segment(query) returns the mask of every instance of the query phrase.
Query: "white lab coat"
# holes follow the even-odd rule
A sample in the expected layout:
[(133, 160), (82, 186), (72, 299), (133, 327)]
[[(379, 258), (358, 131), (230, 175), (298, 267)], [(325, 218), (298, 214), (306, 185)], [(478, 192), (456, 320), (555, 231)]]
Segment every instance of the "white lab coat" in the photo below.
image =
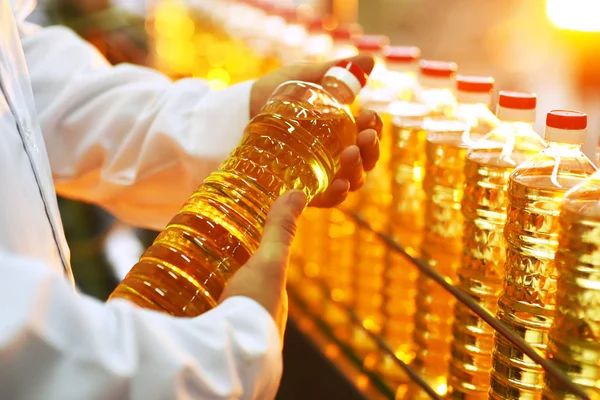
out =
[(62, 27), (42, 29), (25, 23), (24, 19), (34, 6), (34, 0), (0, 0), (0, 399), (88, 400), (93, 399), (268, 399), (274, 397), (281, 373), (280, 339), (273, 320), (261, 306), (247, 298), (235, 297), (197, 319), (178, 319), (137, 308), (122, 300), (105, 304), (74, 293), (66, 243), (57, 206), (55, 190), (67, 196), (98, 203), (130, 223), (161, 229), (206, 174), (215, 168), (238, 141), (248, 118), (250, 84), (242, 84), (214, 94), (201, 80), (184, 80), (174, 83), (154, 71), (132, 66), (111, 67), (93, 48)]

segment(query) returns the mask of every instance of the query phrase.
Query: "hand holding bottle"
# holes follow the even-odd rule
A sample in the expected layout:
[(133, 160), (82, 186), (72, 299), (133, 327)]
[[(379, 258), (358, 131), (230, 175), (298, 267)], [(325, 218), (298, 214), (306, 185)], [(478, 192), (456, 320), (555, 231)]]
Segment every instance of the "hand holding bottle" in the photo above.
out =
[[(309, 205), (319, 207), (331, 207), (339, 204), (344, 201), (349, 191), (354, 191), (360, 188), (364, 183), (365, 173), (373, 169), (379, 158), (379, 138), (382, 128), (382, 121), (374, 111), (367, 110), (361, 113), (356, 119), (359, 132), (355, 145), (347, 147), (342, 153), (340, 157), (341, 168), (335, 179), (331, 183), (327, 191), (316, 196)], [(250, 110), (250, 117), (256, 116), (265, 103), (279, 85), (290, 80), (298, 80), (308, 82), (318, 83), (324, 75), (337, 61), (311, 64), (302, 63), (286, 66), (264, 76), (255, 82), (251, 91)], [(370, 73), (375, 62), (371, 56), (362, 55), (348, 59), (362, 68), (366, 73)]]
[(262, 238), (258, 249), (248, 261), (232, 277), (218, 301), (222, 302), (228, 298), (238, 296), (243, 296), (251, 298), (263, 306), (271, 315), (277, 325), (282, 338), (284, 333), (287, 320), (288, 308), (288, 300), (286, 290), (286, 274), (289, 263), (290, 250), (296, 231), (296, 224), (306, 204), (306, 195), (301, 191), (293, 190), (285, 193), (274, 202), (267, 217)]

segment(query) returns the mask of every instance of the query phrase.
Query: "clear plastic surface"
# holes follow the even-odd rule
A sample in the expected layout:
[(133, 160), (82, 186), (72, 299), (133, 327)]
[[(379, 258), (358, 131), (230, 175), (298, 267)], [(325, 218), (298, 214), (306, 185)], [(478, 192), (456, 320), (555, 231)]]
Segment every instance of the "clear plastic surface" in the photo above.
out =
[(334, 83), (329, 80), (325, 84), (327, 90), (318, 85), (296, 81), (282, 84), (261, 111), (249, 124), (240, 143), (221, 167), (204, 181), (117, 288), (110, 297), (127, 299), (140, 306), (161, 311), (178, 316), (196, 316), (215, 306), (228, 280), (248, 259), (258, 246), (267, 212), (275, 199), (289, 189), (299, 189), (305, 192), (309, 200), (326, 189), (339, 168), (339, 156), (342, 150), (356, 141), (357, 129), (350, 111), (336, 99), (345, 98), (349, 90), (342, 82)]
[[(547, 148), (515, 169), (509, 178), (507, 219), (504, 231), (506, 246), (505, 278), (501, 295), (499, 299), (497, 317), (532, 346), (545, 353), (548, 343), (548, 334), (554, 319), (557, 288), (556, 284), (557, 272), (554, 257), (558, 247), (559, 217), (565, 192), (583, 181), (596, 171), (596, 167), (582, 152), (580, 146), (550, 143)], [(490, 389), (489, 396), (493, 399), (541, 398), (543, 383), (543, 369), (516, 349), (504, 338), (495, 334)]]
[[(504, 276), (505, 246), (503, 231), (507, 216), (509, 176), (516, 167), (542, 150), (546, 145), (542, 138), (533, 130), (532, 124), (521, 122), (505, 122), (472, 145), (467, 153), (464, 170), (466, 183), (461, 207), (464, 220), (463, 245), (462, 260), (457, 272), (457, 285), (487, 309), (495, 314)], [(449, 399), (483, 399), (488, 397), (494, 330), (462, 304), (457, 302), (454, 312), (455, 318), (452, 330), (453, 336), (449, 380)]]
[[(560, 232), (555, 261), (558, 274), (554, 323), (550, 331), (547, 356), (575, 382), (587, 390), (592, 398), (600, 398), (600, 296), (600, 172), (596, 172), (587, 180), (566, 193), (561, 214), (559, 218)], [(550, 377), (546, 375), (543, 398), (551, 400), (576, 398)]]

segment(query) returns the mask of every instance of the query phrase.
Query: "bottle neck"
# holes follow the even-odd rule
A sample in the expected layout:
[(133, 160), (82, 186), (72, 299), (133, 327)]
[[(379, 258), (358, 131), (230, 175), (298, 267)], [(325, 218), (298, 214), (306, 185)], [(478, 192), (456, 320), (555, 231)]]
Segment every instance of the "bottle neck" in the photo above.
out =
[(510, 128), (514, 128), (515, 131), (522, 132), (531, 131), (535, 133), (536, 135), (538, 134), (534, 132), (533, 126), (534, 122), (532, 121), (501, 121), (500, 125), (503, 129)]
[(327, 73), (323, 78), (321, 82), (321, 86), (341, 104), (349, 105), (353, 103), (356, 97), (356, 93), (361, 90), (359, 85), (357, 91), (355, 87), (349, 87), (354, 85), (336, 77)]
[(457, 102), (460, 104), (473, 104), (471, 105), (480, 104), (484, 105), (489, 109), (492, 102), (492, 97), (491, 93), (479, 93), (469, 92), (458, 90), (457, 93)]
[(578, 156), (582, 154), (582, 145), (580, 144), (564, 143), (548, 141), (548, 146), (545, 150), (547, 154), (559, 156), (569, 157), (574, 156), (574, 157)]

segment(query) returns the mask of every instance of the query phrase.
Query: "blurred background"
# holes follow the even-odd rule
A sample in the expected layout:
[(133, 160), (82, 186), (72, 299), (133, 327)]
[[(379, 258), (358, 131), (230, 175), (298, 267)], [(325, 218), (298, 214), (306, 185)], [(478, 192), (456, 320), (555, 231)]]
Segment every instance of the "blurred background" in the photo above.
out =
[[(538, 94), (537, 132), (543, 132), (545, 112), (555, 108), (577, 109), (589, 113), (591, 138), (586, 145), (587, 154), (595, 156), (600, 125), (600, 27), (600, 7), (595, 0), (510, 0), (496, 1), (462, 0), (313, 0), (292, 2), (294, 6), (309, 9), (338, 21), (361, 23), (365, 32), (388, 35), (392, 44), (419, 46), (424, 58), (457, 62), (461, 74), (494, 76), (497, 90), (531, 91)], [(255, 64), (252, 71), (193, 65), (182, 56), (194, 51), (212, 51), (217, 58), (240, 52), (236, 45), (223, 39), (220, 48), (210, 44), (211, 35), (219, 38), (219, 32), (207, 32), (207, 36), (198, 35), (205, 25), (201, 18), (193, 20), (191, 28), (186, 23), (185, 9), (210, 9), (213, 1), (135, 0), (38, 0), (38, 7), (29, 20), (44, 25), (62, 24), (70, 27), (95, 46), (113, 63), (129, 62), (159, 69), (174, 78), (190, 75), (208, 79), (215, 90), (267, 71), (277, 65)], [(141, 231), (125, 226), (103, 211), (91, 205), (60, 199), (63, 221), (71, 247), (72, 263), (77, 284), (83, 292), (104, 300), (155, 236), (155, 232)], [(304, 339), (300, 335), (288, 340), (298, 345), (288, 350), (287, 357), (304, 363), (290, 363), (280, 397), (284, 399), (306, 398), (349, 399), (362, 396), (338, 372), (324, 365), (326, 359), (317, 351), (300, 351)], [(302, 392), (293, 380), (312, 379), (313, 392)], [(196, 33), (194, 50), (185, 47), (181, 42), (191, 31)], [(310, 376), (299, 374), (298, 369), (303, 365), (310, 365)], [(329, 382), (321, 387), (319, 381)], [(237, 14), (233, 19), (245, 17)]]

